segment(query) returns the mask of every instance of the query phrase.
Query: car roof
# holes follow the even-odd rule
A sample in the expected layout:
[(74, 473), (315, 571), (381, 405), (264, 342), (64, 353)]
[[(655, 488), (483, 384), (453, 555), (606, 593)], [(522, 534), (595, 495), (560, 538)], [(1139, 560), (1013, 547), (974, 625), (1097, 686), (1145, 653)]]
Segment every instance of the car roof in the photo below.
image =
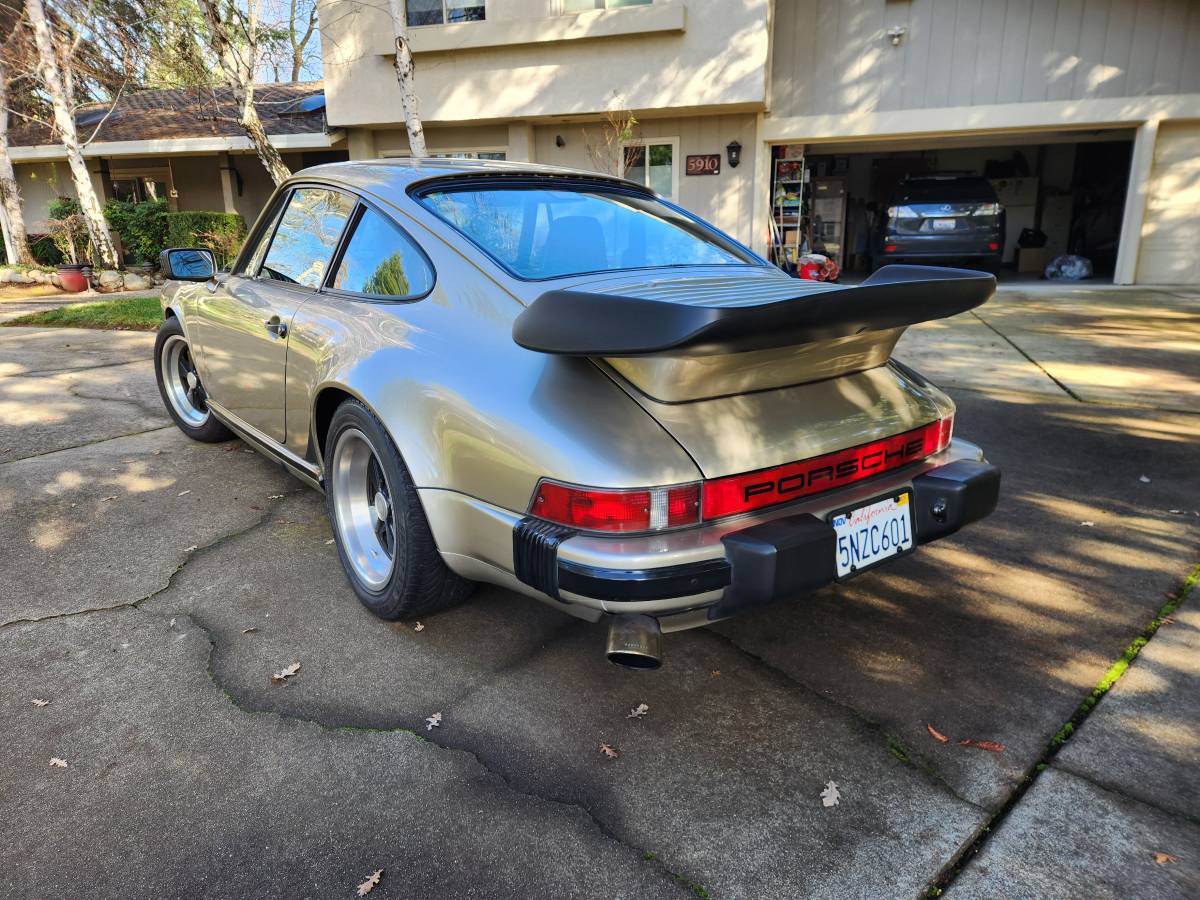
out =
[(618, 177), (592, 171), (532, 163), (499, 160), (428, 158), (387, 158), (322, 164), (296, 172), (293, 178), (301, 181), (305, 176), (326, 179), (391, 199), (398, 199), (414, 184), (441, 177), (509, 177), (525, 175), (532, 176), (582, 177), (592, 180), (599, 179), (644, 190), (644, 186)]

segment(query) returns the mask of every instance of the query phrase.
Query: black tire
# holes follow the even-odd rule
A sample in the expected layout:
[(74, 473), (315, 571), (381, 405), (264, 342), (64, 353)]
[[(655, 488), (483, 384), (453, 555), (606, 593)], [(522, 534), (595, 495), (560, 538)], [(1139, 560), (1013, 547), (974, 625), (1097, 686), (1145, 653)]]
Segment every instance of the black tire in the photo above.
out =
[[(338, 554), (351, 585), (361, 602), (375, 615), (388, 621), (423, 617), (461, 603), (474, 588), (474, 583), (455, 574), (446, 566), (438, 551), (416, 490), (402, 458), (386, 430), (373, 413), (358, 401), (347, 399), (335, 411), (325, 443), (326, 476), (326, 507)], [(338, 465), (339, 442), (365, 438), (384, 478), (383, 488), (388, 495), (391, 551), (391, 568), (385, 582), (377, 586), (369, 585), (356, 569), (346, 545), (355, 538), (344, 533), (339, 523), (337, 506), (341, 479), (352, 479)], [(342, 492), (342, 502), (350, 502)], [(345, 491), (355, 491), (351, 485)]]
[(187, 399), (188, 406), (199, 415), (192, 415), (190, 419), (183, 416), (171, 398), (164, 368), (164, 355), (169, 345), (180, 346), (181, 351), (186, 353), (187, 364), (195, 371), (190, 362), (190, 351), (182, 327), (177, 318), (172, 316), (164, 320), (158, 330), (154, 348), (155, 376), (164, 406), (178, 428), (191, 439), (207, 443), (217, 443), (232, 440), (236, 436), (207, 409), (206, 397), (197, 375), (196, 386)]

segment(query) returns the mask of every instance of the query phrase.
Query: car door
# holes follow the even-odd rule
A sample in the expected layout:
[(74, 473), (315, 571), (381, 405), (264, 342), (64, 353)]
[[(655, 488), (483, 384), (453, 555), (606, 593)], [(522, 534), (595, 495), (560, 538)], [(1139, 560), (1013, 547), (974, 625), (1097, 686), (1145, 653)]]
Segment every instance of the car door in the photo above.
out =
[(283, 199), (277, 219), (259, 237), (259, 244), (244, 267), (221, 282), (199, 306), (195, 323), (203, 360), (202, 378), (211, 399), (238, 419), (280, 444), (285, 441), (285, 369), (289, 330), (296, 311), (318, 291), (356, 200), (353, 196), (324, 185), (298, 185)]

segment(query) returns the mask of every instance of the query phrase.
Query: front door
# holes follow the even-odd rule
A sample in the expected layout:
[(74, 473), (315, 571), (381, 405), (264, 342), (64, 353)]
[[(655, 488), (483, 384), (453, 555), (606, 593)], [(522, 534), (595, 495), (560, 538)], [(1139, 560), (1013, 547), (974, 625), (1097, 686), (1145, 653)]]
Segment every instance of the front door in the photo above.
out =
[(199, 349), (202, 381), (212, 400), (271, 439), (283, 443), (286, 434), (284, 388), (288, 333), (295, 312), (320, 288), (339, 239), (356, 201), (352, 196), (326, 187), (302, 186), (291, 190), (276, 224), (261, 235), (258, 246), (243, 269), (229, 276), (200, 302), (192, 339)]

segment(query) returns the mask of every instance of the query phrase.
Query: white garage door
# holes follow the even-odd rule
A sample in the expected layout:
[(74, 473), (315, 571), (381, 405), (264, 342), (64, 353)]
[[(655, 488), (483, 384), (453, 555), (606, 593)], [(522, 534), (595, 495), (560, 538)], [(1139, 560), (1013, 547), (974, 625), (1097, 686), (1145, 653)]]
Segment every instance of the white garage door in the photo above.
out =
[(1149, 188), (1135, 281), (1144, 284), (1200, 284), (1200, 120), (1176, 123), (1164, 123), (1159, 127)]

